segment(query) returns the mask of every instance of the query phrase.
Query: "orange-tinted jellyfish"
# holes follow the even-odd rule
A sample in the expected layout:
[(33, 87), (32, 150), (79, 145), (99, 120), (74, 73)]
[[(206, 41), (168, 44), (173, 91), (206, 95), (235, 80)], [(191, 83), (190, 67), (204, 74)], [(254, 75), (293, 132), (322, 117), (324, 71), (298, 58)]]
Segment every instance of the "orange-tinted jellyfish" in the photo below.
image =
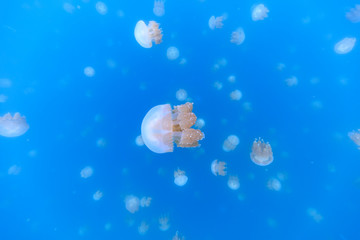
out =
[(266, 143), (261, 139), (259, 137), (258, 141), (256, 138), (255, 141), (253, 143), (252, 147), (252, 151), (250, 155), (251, 160), (256, 164), (260, 166), (266, 166), (273, 162), (273, 154), (272, 149), (269, 143), (268, 142)]

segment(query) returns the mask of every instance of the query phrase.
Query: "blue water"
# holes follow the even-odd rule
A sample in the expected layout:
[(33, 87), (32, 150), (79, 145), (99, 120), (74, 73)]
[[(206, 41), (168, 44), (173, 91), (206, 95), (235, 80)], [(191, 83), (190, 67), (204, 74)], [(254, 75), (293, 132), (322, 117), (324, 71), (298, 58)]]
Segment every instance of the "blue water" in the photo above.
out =
[[(360, 23), (352, 23), (344, 16), (358, 1), (263, 1), (270, 11), (267, 19), (255, 22), (251, 20), (251, 8), (256, 1), (166, 0), (164, 17), (157, 17), (152, 13), (153, 1), (104, 1), (108, 11), (104, 16), (96, 11), (96, 0), (2, 1), (0, 12), (0, 79), (8, 79), (13, 84), (8, 88), (0, 88), (0, 94), (7, 95), (7, 101), (0, 103), (0, 114), (19, 112), (25, 116), (30, 127), (28, 133), (16, 138), (0, 137), (0, 239), (171, 239), (177, 231), (187, 239), (221, 240), (228, 239), (312, 239), (350, 240), (360, 239), (358, 217), (360, 213), (360, 152), (346, 133), (359, 128), (360, 50), (358, 42), (350, 53), (342, 55), (334, 53), (334, 45), (345, 37), (359, 37)], [(139, 136), (142, 119), (150, 108), (159, 104), (184, 104), (176, 99), (176, 91), (184, 88), (194, 106), (194, 113), (207, 124), (202, 129), (206, 136), (198, 149), (176, 149), (173, 153), (155, 154), (144, 146), (136, 146), (135, 139)], [(164, 34), (162, 43), (149, 49), (142, 48), (135, 40), (133, 30), (138, 20), (159, 22)], [(251, 144), (259, 136), (272, 145), (274, 162), (265, 167), (256, 166), (250, 159)], [(152, 197), (151, 205), (133, 214), (126, 210), (124, 200), (129, 195)], [(227, 162), (228, 175), (215, 177), (210, 170), (210, 163), (216, 159)], [(225, 139), (232, 134), (239, 136), (240, 143), (234, 151), (224, 153), (222, 146)], [(184, 170), (190, 179), (184, 187), (175, 186), (172, 173), (178, 168)], [(239, 27), (243, 27), (246, 37), (244, 43), (238, 46), (230, 43), (230, 34)], [(227, 16), (221, 29), (209, 30), (208, 20), (213, 15), (221, 17), (225, 12)], [(268, 179), (283, 176), (280, 191), (272, 191), (267, 186)], [(172, 62), (166, 58), (166, 49), (174, 45), (180, 50), (180, 57)], [(227, 185), (228, 176), (239, 176), (240, 188), (234, 192)], [(169, 216), (169, 231), (160, 231), (158, 221), (160, 216)], [(86, 179), (80, 177), (80, 170), (90, 165), (95, 173)], [(229, 93), (237, 88), (244, 94), (240, 101), (230, 100)], [(289, 88), (284, 80), (294, 76), (298, 79), (298, 85)], [(138, 226), (144, 221), (150, 227), (144, 235), (139, 235)], [(83, 74), (86, 66), (94, 67), (95, 75), (89, 78)], [(217, 70), (213, 67), (221, 58), (228, 63)], [(100, 189), (104, 196), (96, 202), (92, 195)], [(65, 3), (75, 6), (71, 13), (64, 10)], [(8, 174), (12, 165), (20, 169), (17, 174)], [(227, 80), (230, 74), (237, 78), (234, 84)], [(215, 81), (223, 84), (221, 91), (214, 87)], [(98, 139), (105, 141), (104, 146), (97, 146)], [(278, 69), (279, 62), (286, 66), (282, 71)], [(184, 57), (186, 64), (178, 64)]]

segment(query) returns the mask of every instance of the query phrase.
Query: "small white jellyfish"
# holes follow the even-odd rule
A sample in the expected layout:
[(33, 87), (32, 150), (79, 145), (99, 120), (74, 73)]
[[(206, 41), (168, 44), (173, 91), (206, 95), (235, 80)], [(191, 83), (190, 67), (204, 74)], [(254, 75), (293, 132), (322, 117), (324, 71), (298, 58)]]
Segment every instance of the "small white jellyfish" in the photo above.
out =
[(360, 150), (360, 129), (356, 130), (358, 131), (353, 130), (353, 131), (348, 133), (349, 138), (357, 145), (359, 150)]
[(216, 81), (216, 83), (215, 81), (213, 85), (215, 89), (220, 90), (223, 88), (223, 84), (219, 81)]
[(13, 117), (12, 117), (10, 113), (5, 114), (3, 117), (0, 117), (0, 135), (6, 137), (16, 137), (20, 136), (24, 134), (28, 131), (29, 127), (24, 116), (21, 116), (19, 112), (15, 113)]
[(106, 15), (108, 10), (106, 4), (103, 2), (99, 1), (98, 3), (97, 1), (95, 8), (96, 6), (96, 10), (99, 14), (103, 15)]
[(282, 187), (282, 185), (279, 179), (275, 178), (270, 178), (267, 182), (267, 188), (270, 190), (276, 191), (280, 191)]
[(80, 175), (81, 177), (86, 179), (87, 178), (91, 177), (93, 175), (93, 171), (92, 167), (88, 166), (85, 167), (81, 170)]
[(7, 101), (8, 97), (6, 95), (2, 94), (0, 94), (0, 103), (5, 103)]
[(159, 229), (162, 231), (167, 231), (170, 227), (169, 221), (169, 217), (167, 216), (161, 216), (158, 221), (159, 221)]
[(266, 166), (273, 162), (273, 154), (272, 149), (269, 143), (265, 143), (262, 138), (257, 139), (259, 140), (255, 139), (252, 146), (252, 150), (250, 154), (250, 157), (252, 161), (256, 164), (260, 166)]
[(150, 197), (142, 197), (140, 200), (140, 206), (143, 207), (149, 207), (151, 203), (152, 198)]
[(185, 237), (180, 235), (178, 230), (177, 232), (176, 230), (176, 234), (173, 236), (172, 240), (185, 240)]
[(335, 44), (334, 51), (338, 54), (346, 54), (350, 52), (353, 48), (355, 44), (356, 40), (356, 38), (354, 37), (352, 38), (346, 37), (344, 38)]
[(179, 52), (178, 48), (177, 48), (173, 46), (172, 46), (168, 48), (167, 51), (167, 58), (170, 60), (176, 60), (179, 56)]
[(157, 16), (160, 17), (164, 15), (165, 14), (164, 3), (166, 1), (162, 0), (155, 0), (154, 3), (153, 13)]
[(268, 18), (268, 14), (266, 14), (270, 11), (263, 5), (265, 4), (259, 4), (255, 6), (252, 9), (252, 20), (255, 21), (262, 20), (266, 18), (267, 16)]
[(95, 71), (93, 67), (89, 66), (88, 66), (84, 68), (84, 75), (88, 77), (93, 77), (95, 75)]
[(100, 148), (102, 148), (106, 147), (107, 143), (107, 142), (104, 138), (100, 138), (96, 141), (96, 145)]
[(149, 225), (144, 221), (142, 221), (140, 225), (138, 227), (138, 231), (140, 235), (145, 235), (149, 229)]
[(154, 21), (149, 21), (149, 25), (146, 25), (144, 21), (140, 20), (141, 21), (138, 21), (135, 27), (134, 33), (136, 41), (143, 47), (146, 48), (151, 48), (152, 46), (152, 41), (156, 44), (160, 44), (162, 41), (162, 29), (160, 28), (158, 23)]
[(285, 79), (285, 82), (287, 86), (291, 87), (296, 86), (298, 85), (298, 81), (297, 77), (293, 76), (292, 77)]
[(67, 2), (63, 4), (63, 9), (67, 12), (71, 14), (75, 11), (75, 6)]
[(140, 202), (139, 198), (133, 195), (130, 195), (126, 196), (124, 201), (125, 203), (125, 207), (130, 213), (134, 213), (138, 211), (139, 209)]
[(235, 75), (231, 75), (228, 77), (228, 81), (231, 83), (235, 83), (236, 82), (236, 78)]
[(8, 174), (11, 175), (18, 175), (20, 173), (21, 169), (22, 168), (16, 165), (14, 165), (12, 166), (8, 169)]
[(174, 172), (174, 183), (179, 186), (183, 186), (187, 183), (188, 179), (189, 178), (185, 175), (185, 171), (183, 171), (179, 169), (175, 171)]
[(238, 29), (232, 32), (230, 42), (236, 44), (236, 45), (240, 45), (244, 42), (245, 38), (245, 34), (242, 28), (238, 28)]
[(96, 191), (93, 195), (93, 199), (96, 201), (100, 200), (103, 196), (103, 192), (102, 192), (100, 190)]
[(141, 127), (141, 135), (146, 146), (152, 151), (156, 153), (160, 153), (173, 152), (174, 146), (173, 141), (179, 147), (187, 148), (192, 147), (198, 147), (199, 145), (198, 141), (204, 139), (204, 133), (197, 129), (190, 128), (195, 124), (197, 117), (192, 111), (193, 107), (192, 103), (188, 102), (182, 105), (175, 106), (172, 110), (170, 104), (158, 105), (149, 110), (143, 120)]
[(211, 16), (208, 23), (210, 29), (214, 30), (216, 28), (221, 28), (223, 27), (223, 23), (221, 22), (224, 20), (223, 16), (217, 17), (215, 19), (215, 16)]
[(203, 128), (205, 125), (205, 120), (201, 118), (198, 118), (194, 126), (199, 129)]
[(360, 22), (360, 4), (356, 4), (355, 7), (355, 8), (350, 9), (350, 11), (346, 13), (346, 18), (350, 21), (354, 23), (356, 23)]
[(183, 89), (179, 89), (176, 93), (176, 99), (179, 101), (185, 101), (187, 99), (188, 95), (187, 96), (187, 91)]
[(318, 213), (317, 209), (313, 208), (308, 208), (307, 210), (307, 214), (314, 219), (315, 222), (319, 222), (323, 220), (323, 216), (319, 213)]
[(226, 163), (222, 161), (218, 161), (217, 159), (215, 160), (211, 163), (211, 171), (215, 176), (219, 175), (221, 176), (225, 176), (227, 173), (225, 169), (226, 169)]
[(143, 146), (144, 144), (143, 140), (140, 134), (139, 136), (137, 136), (135, 140), (135, 144), (138, 146)]
[(235, 190), (239, 189), (240, 185), (239, 180), (237, 176), (229, 176), (229, 178), (227, 184), (230, 189)]
[(230, 93), (230, 98), (235, 101), (239, 101), (242, 97), (242, 92), (239, 90), (237, 89), (233, 91)]
[(238, 137), (235, 135), (231, 135), (227, 137), (224, 141), (223, 145), (223, 149), (225, 152), (229, 152), (234, 150), (236, 148), (240, 141)]
[(12, 82), (11, 80), (6, 78), (2, 78), (1, 80), (0, 78), (0, 88), (10, 88), (12, 86)]

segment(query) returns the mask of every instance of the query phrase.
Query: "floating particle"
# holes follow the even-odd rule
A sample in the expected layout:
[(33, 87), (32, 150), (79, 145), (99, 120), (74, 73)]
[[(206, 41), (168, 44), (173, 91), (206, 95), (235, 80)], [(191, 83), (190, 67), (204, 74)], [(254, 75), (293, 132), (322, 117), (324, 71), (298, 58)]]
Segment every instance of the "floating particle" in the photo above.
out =
[(337, 43), (335, 44), (334, 51), (338, 54), (346, 54), (350, 52), (353, 48), (355, 44), (356, 40), (356, 38), (351, 38), (345, 37), (345, 38), (341, 40)]
[(259, 138), (258, 141), (256, 138), (254, 142), (253, 141), (252, 150), (250, 156), (251, 160), (256, 164), (260, 166), (266, 166), (272, 163), (273, 161), (273, 154), (272, 149), (269, 143), (268, 142), (266, 143), (262, 140), (264, 139)]
[(89, 166), (84, 167), (81, 171), (80, 174), (81, 177), (86, 179), (87, 178), (91, 177), (93, 174), (93, 168)]
[(149, 21), (149, 25), (146, 25), (144, 21), (140, 20), (141, 21), (138, 21), (135, 27), (134, 33), (136, 41), (143, 47), (146, 48), (151, 48), (152, 46), (152, 41), (156, 44), (160, 44), (162, 40), (162, 29), (160, 28), (158, 23), (154, 21)]
[(174, 172), (174, 183), (179, 186), (183, 186), (187, 183), (188, 179), (189, 178), (185, 175), (185, 171), (183, 171), (179, 169), (175, 171)]
[(24, 116), (21, 116), (19, 112), (16, 112), (13, 117), (10, 113), (5, 114), (4, 116), (0, 117), (0, 135), (6, 137), (16, 137), (20, 136), (24, 134), (28, 131), (29, 127)]

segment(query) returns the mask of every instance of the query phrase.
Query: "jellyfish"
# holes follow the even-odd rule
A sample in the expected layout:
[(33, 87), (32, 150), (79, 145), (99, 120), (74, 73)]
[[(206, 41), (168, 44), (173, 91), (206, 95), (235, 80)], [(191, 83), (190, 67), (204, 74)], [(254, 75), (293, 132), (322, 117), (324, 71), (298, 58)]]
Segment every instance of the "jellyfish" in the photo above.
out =
[(143, 47), (146, 48), (151, 48), (152, 46), (152, 42), (155, 42), (155, 44), (160, 44), (162, 40), (162, 29), (160, 28), (158, 23), (154, 21), (149, 21), (149, 25), (146, 25), (144, 21), (140, 20), (141, 21), (138, 21), (135, 27), (134, 33), (136, 41)]
[(266, 143), (262, 140), (264, 139), (259, 138), (259, 140), (255, 139), (252, 146), (252, 152), (250, 153), (250, 157), (252, 161), (256, 164), (260, 166), (266, 166), (273, 162), (273, 154), (272, 149), (269, 143)]
[(180, 235), (178, 230), (177, 232), (176, 230), (176, 234), (173, 236), (172, 240), (185, 240), (185, 237)]
[(154, 3), (153, 13), (157, 16), (160, 17), (164, 15), (165, 14), (164, 3), (166, 1), (162, 0), (155, 0)]
[(353, 131), (348, 133), (349, 138), (357, 145), (359, 150), (360, 150), (360, 129), (358, 129), (358, 131), (353, 130)]
[(232, 135), (228, 136), (225, 140), (223, 144), (223, 149), (225, 152), (229, 152), (234, 150), (237, 146), (239, 143), (239, 138), (235, 135)]
[(130, 213), (134, 213), (138, 211), (139, 209), (140, 202), (139, 198), (133, 195), (129, 195), (125, 197), (125, 207)]
[(173, 142), (175, 142), (178, 147), (187, 148), (200, 146), (198, 141), (204, 139), (204, 134), (201, 130), (190, 128), (195, 124), (197, 117), (192, 111), (193, 107), (192, 103), (188, 102), (182, 105), (175, 106), (172, 110), (170, 104), (158, 105), (149, 110), (143, 120), (141, 127), (141, 135), (146, 146), (152, 151), (156, 153), (160, 153), (173, 152), (174, 147)]
[(140, 235), (145, 235), (147, 232), (149, 228), (149, 225), (144, 221), (142, 221), (140, 225), (138, 227), (138, 231)]
[(152, 198), (150, 197), (142, 197), (140, 200), (140, 206), (143, 207), (149, 207), (151, 203)]
[(235, 44), (238, 45), (242, 44), (244, 42), (245, 38), (245, 34), (242, 28), (238, 28), (236, 31), (232, 32), (231, 37), (231, 38), (230, 42)]
[(170, 227), (169, 221), (169, 217), (165, 215), (166, 216), (161, 216), (158, 221), (159, 223), (159, 229), (162, 231), (167, 231)]
[(350, 52), (353, 48), (355, 44), (356, 40), (356, 38), (351, 38), (345, 37), (345, 38), (341, 40), (337, 43), (335, 44), (334, 51), (338, 54), (346, 54)]
[(226, 163), (222, 161), (214, 160), (211, 164), (211, 172), (216, 176), (218, 175), (225, 176), (227, 173), (225, 169), (226, 169)]
[(239, 101), (242, 97), (242, 92), (239, 90), (237, 89), (233, 91), (230, 93), (230, 98), (235, 101)]
[(229, 178), (227, 184), (230, 189), (235, 190), (239, 189), (240, 185), (239, 180), (237, 176), (229, 176)]
[(179, 56), (179, 52), (178, 48), (177, 48), (173, 46), (172, 46), (168, 48), (167, 51), (167, 58), (170, 60), (176, 60)]
[(346, 18), (350, 21), (354, 23), (356, 23), (360, 22), (360, 4), (356, 4), (355, 7), (355, 8), (350, 9), (350, 11), (346, 13)]
[(83, 168), (80, 173), (81, 177), (86, 179), (87, 178), (91, 177), (93, 175), (93, 171), (92, 167), (88, 166), (87, 166)]
[(183, 171), (179, 169), (175, 171), (174, 172), (174, 183), (179, 186), (183, 186), (187, 183), (188, 179), (189, 178), (185, 175), (185, 171)]
[(93, 195), (93, 199), (96, 201), (100, 200), (103, 196), (103, 192), (102, 192), (100, 190), (96, 191)]
[(265, 4), (259, 4), (254, 7), (253, 6), (252, 13), (252, 20), (255, 21), (262, 20), (266, 18), (267, 17), (268, 17), (267, 13), (270, 11), (263, 5)]
[(267, 182), (267, 188), (270, 190), (276, 191), (280, 191), (282, 187), (282, 185), (279, 179), (275, 178), (270, 178)]
[(0, 117), (0, 135), (6, 137), (16, 137), (20, 136), (24, 134), (28, 131), (29, 127), (24, 116), (21, 116), (19, 112), (15, 113), (13, 117), (12, 117), (10, 113), (5, 114), (3, 117)]
[(224, 20), (223, 16), (217, 17), (215, 19), (215, 16), (211, 16), (208, 23), (210, 29), (214, 30), (216, 28), (221, 28), (223, 27), (223, 23), (221, 22)]

